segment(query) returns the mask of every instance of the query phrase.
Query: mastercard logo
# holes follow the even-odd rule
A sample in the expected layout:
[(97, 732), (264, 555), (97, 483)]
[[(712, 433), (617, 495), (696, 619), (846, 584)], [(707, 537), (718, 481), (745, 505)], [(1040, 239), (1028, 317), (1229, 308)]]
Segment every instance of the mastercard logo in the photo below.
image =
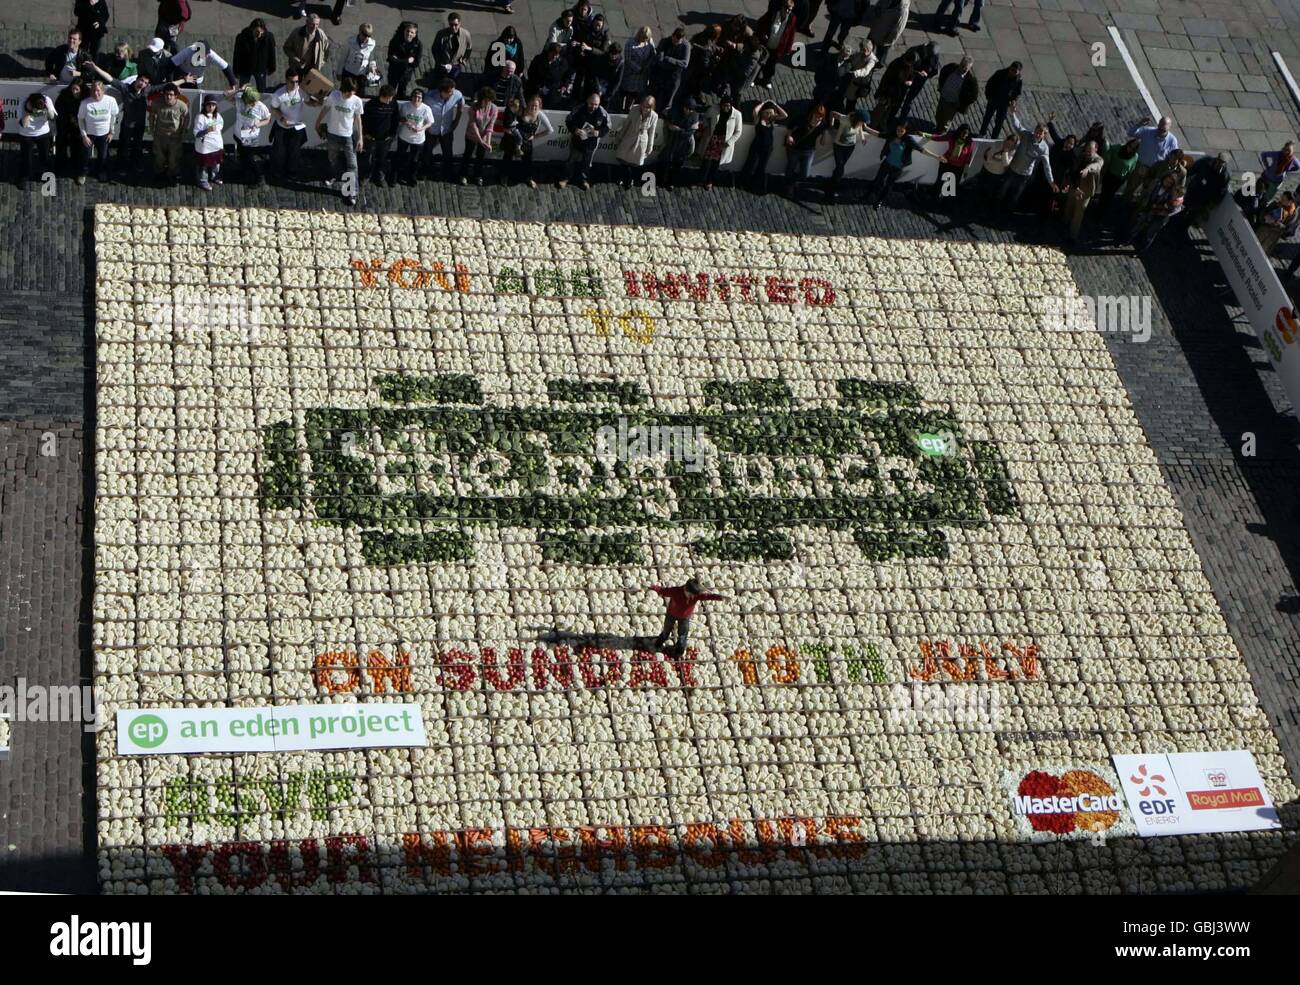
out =
[(1284, 307), (1279, 309), (1275, 317), (1275, 325), (1279, 334), (1287, 344), (1293, 344), (1300, 333), (1300, 323), (1297, 319), (1294, 309)]
[(1039, 769), (1025, 775), (1019, 783), (1014, 800), (1017, 813), (1023, 816), (1034, 830), (1064, 835), (1077, 831), (1095, 833), (1106, 831), (1119, 821), (1121, 802), (1115, 787), (1091, 770), (1069, 770), (1058, 776)]

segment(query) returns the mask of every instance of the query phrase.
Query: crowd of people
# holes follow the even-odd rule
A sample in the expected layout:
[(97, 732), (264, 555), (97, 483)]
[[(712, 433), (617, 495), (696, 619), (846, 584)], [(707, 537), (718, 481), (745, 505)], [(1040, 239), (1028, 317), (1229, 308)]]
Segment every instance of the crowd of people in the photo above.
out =
[[(613, 132), (618, 179), (629, 188), (651, 170), (662, 188), (691, 181), (708, 190), (726, 173), (760, 193), (768, 192), (770, 160), (780, 139), (787, 161), (780, 187), (795, 199), (816, 189), (828, 202), (846, 198), (845, 172), (856, 147), (870, 137), (882, 137), (875, 177), (854, 192), (878, 209), (919, 152), (939, 160), (932, 198), (948, 205), (976, 197), (987, 208), (1058, 215), (1069, 240), (1082, 241), (1089, 215), (1115, 220), (1122, 238), (1145, 250), (1174, 216), (1197, 217), (1227, 192), (1228, 166), (1222, 157), (1196, 161), (1181, 152), (1168, 120), (1144, 121), (1111, 142), (1099, 122), (1081, 136), (1060, 133), (1053, 118), (1030, 126), (1017, 115), (1025, 81), (1021, 62), (1000, 67), (981, 82), (970, 56), (943, 63), (931, 40), (889, 57), (908, 21), (910, 0), (828, 0), (823, 40), (808, 45), (823, 0), (772, 0), (762, 17), (732, 16), (690, 34), (684, 26), (659, 40), (644, 26), (623, 43), (611, 37), (606, 18), (585, 0), (559, 12), (540, 51), (529, 55), (516, 29), (508, 26), (480, 52), (455, 11), (426, 46), (417, 23), (403, 21), (382, 50), (370, 23), (337, 41), (302, 4), (288, 4), (301, 23), (279, 44), (264, 20), (255, 18), (236, 38), (229, 61), (201, 40), (182, 44), (189, 8), (185, 0), (161, 0), (155, 37), (138, 51), (122, 40), (106, 50), (110, 14), (105, 0), (76, 0), (73, 29), (45, 60), (46, 81), (62, 91), (31, 94), (18, 114), (22, 184), (54, 166), (77, 180), (139, 180), (146, 132), (151, 136), (151, 170), (157, 183), (178, 184), (190, 145), (194, 182), (205, 191), (221, 184), (227, 151), (222, 104), (234, 110), (233, 146), (243, 181), (291, 184), (307, 180), (302, 150), (313, 126), (328, 151), (330, 185), (354, 205), (365, 181), (388, 186), (434, 178), (481, 185), (489, 178), (537, 187), (540, 179), (589, 188), (598, 144)], [(1294, 232), (1296, 206), (1265, 178), (1251, 208), (1264, 239)], [(765, 95), (780, 65), (813, 69), (812, 104), (796, 112)], [(533, 155), (536, 142), (555, 133), (562, 113), (569, 153), (554, 175)], [(181, 87), (196, 84), (210, 66), (224, 74), (226, 87), (190, 107)], [(940, 29), (955, 30), (965, 3), (944, 0), (936, 14)], [(936, 98), (932, 122), (913, 118), (917, 98), (932, 84)], [(1288, 145), (1264, 163), (1283, 176), (1297, 165)], [(818, 148), (828, 145), (834, 168), (828, 177), (812, 178)], [(745, 122), (755, 131), (742, 161), (735, 158)], [(1000, 144), (977, 157), (975, 139), (1001, 138)], [(966, 119), (983, 93), (985, 106), (977, 127)], [(748, 90), (759, 94), (748, 114), (740, 104)], [(976, 0), (968, 27), (978, 30), (981, 1)], [(459, 130), (465, 135), (458, 160), (452, 143)]]

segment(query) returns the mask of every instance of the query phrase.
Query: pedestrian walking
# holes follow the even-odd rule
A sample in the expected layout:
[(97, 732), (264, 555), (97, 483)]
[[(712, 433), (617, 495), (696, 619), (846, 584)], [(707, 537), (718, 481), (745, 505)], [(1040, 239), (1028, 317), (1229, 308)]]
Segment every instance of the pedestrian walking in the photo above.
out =
[[(666, 652), (674, 652), (679, 656), (685, 653), (689, 638), (690, 623), (699, 602), (727, 600), (725, 596), (704, 591), (698, 579), (693, 577), (680, 586), (669, 588), (653, 584), (649, 589), (666, 600), (666, 611), (662, 630), (653, 643), (657, 650), (667, 648)], [(668, 646), (669, 640), (676, 632), (673, 645)]]
[(1021, 62), (1016, 61), (992, 74), (985, 84), (986, 109), (977, 137), (982, 138), (987, 136), (1000, 137), (1008, 114), (1020, 96), (1023, 90), (1022, 74), (1023, 66)]
[[(961, 17), (966, 5), (966, 0), (942, 0), (934, 15), (934, 20), (937, 30), (950, 36), (956, 36)], [(973, 0), (971, 16), (966, 26), (971, 30), (977, 32), (981, 30), (980, 20), (982, 11), (983, 0)], [(947, 14), (947, 10), (951, 5), (952, 9), (951, 14)]]
[(939, 131), (947, 130), (954, 119), (963, 114), (977, 101), (979, 93), (979, 83), (973, 71), (973, 58), (964, 55), (960, 62), (953, 62), (944, 66), (939, 72), (939, 94), (935, 120)]

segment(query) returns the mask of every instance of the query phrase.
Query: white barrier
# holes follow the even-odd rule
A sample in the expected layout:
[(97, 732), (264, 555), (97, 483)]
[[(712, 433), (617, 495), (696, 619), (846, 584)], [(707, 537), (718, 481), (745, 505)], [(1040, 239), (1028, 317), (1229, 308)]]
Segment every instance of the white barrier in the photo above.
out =
[[(36, 81), (0, 82), (0, 98), (3, 102), (6, 132), (14, 133), (23, 101), (33, 92), (42, 92), (54, 99), (64, 86), (60, 84), (47, 85)], [(568, 158), (570, 140), (563, 121), (568, 111), (548, 110), (547, 115), (557, 130), (534, 144), (534, 161), (559, 161)], [(857, 145), (846, 165), (846, 178), (872, 179), (879, 167), (882, 138), (874, 137)], [(233, 147), (235, 140), (233, 102), (223, 91), (182, 88), (181, 93), (188, 101), (192, 112), (196, 112), (205, 97), (216, 97), (226, 125), (223, 135), (226, 147)], [(939, 161), (917, 151), (911, 164), (899, 178), (899, 182), (933, 182), (937, 177)], [(616, 136), (626, 117), (621, 114), (611, 114), (610, 134), (600, 142), (595, 159), (600, 164), (616, 164)], [(811, 172), (815, 176), (827, 176), (833, 171), (832, 136), (827, 132), (818, 143)], [(723, 172), (739, 170), (745, 160), (756, 130), (751, 124), (745, 124), (731, 163)], [(784, 128), (778, 127), (774, 148), (767, 169), (770, 174), (783, 174), (786, 166), (786, 150), (783, 142)], [(973, 175), (981, 170), (985, 153), (1000, 142), (996, 140), (975, 140), (975, 152), (966, 174)], [(316, 107), (308, 106), (304, 112), (304, 120), (307, 124), (307, 147), (322, 146), (323, 142), (315, 130)], [(661, 122), (653, 152), (647, 160), (647, 166), (653, 163), (667, 141), (667, 131)], [(455, 135), (454, 148), (457, 155), (464, 151), (465, 127), (463, 122)], [(258, 146), (268, 145), (270, 127), (264, 127), (259, 137)], [(936, 152), (942, 145), (931, 142), (925, 146)], [(697, 150), (702, 149), (703, 141), (697, 140)]]
[(1300, 326), (1293, 303), (1283, 286), (1272, 263), (1236, 202), (1229, 195), (1212, 211), (1204, 228), (1230, 285), (1284, 386), (1294, 411), (1300, 412)]

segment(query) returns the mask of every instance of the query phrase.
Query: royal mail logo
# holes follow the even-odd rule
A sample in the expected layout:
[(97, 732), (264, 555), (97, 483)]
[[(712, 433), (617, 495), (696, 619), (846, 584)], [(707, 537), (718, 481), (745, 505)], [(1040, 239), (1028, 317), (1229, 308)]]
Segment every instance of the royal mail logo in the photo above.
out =
[(1228, 786), (1228, 777), (1225, 770), (1217, 769), (1205, 771), (1206, 780), (1214, 787), (1221, 788)]
[(1240, 788), (1202, 791), (1188, 791), (1187, 796), (1189, 804), (1193, 810), (1214, 810), (1262, 807), (1267, 805), (1262, 791), (1257, 787), (1244, 787)]

